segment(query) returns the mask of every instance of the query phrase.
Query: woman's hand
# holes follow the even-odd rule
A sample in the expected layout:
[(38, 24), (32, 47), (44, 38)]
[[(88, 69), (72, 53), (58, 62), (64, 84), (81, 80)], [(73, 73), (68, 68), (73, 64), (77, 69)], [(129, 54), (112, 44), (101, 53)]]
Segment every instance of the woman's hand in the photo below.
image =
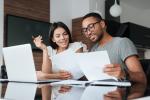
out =
[(118, 64), (107, 64), (106, 66), (105, 64), (104, 72), (108, 74), (109, 75), (113, 76), (119, 79), (124, 79), (125, 77), (125, 72), (122, 70), (120, 65)]
[(41, 48), (39, 49), (44, 50), (46, 47), (47, 46), (43, 43), (42, 36), (38, 35), (40, 36), (34, 37), (32, 36), (34, 44), (37, 46), (35, 47)]
[(69, 79), (73, 78), (72, 77), (71, 73), (67, 71), (61, 70), (60, 71), (56, 73), (57, 78), (60, 79), (64, 80)]

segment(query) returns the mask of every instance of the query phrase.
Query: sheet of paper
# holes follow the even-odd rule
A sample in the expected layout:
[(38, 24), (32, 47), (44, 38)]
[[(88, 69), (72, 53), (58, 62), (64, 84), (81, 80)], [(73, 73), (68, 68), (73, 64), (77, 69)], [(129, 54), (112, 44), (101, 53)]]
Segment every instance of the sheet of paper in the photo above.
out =
[(65, 70), (71, 72), (71, 73), (73, 76), (72, 80), (73, 79), (78, 79), (82, 77), (83, 75), (82, 70), (81, 72), (80, 68), (77, 63), (75, 58), (77, 57), (75, 57), (76, 53), (72, 52), (73, 51), (69, 49), (65, 51), (56, 55), (51, 58), (52, 60), (53, 71), (56, 72), (60, 71), (61, 70)]
[(82, 53), (78, 53), (76, 57), (78, 58), (76, 58), (77, 60), (79, 65), (78, 65), (85, 75), (89, 81), (98, 80), (113, 79), (117, 80), (116, 78), (109, 75), (103, 72), (104, 66), (104, 65), (109, 64), (110, 64), (109, 56), (108, 55), (107, 51), (95, 51), (97, 52)]
[(85, 87), (87, 83), (87, 86), (89, 82), (90, 83), (89, 81), (85, 81), (71, 80), (62, 80), (64, 81), (54, 82), (49, 84), (53, 86), (60, 85), (70, 85), (74, 86)]
[(98, 86), (102, 85), (113, 86), (122, 86), (127, 87), (131, 86), (131, 83), (128, 81), (121, 81), (123, 82), (119, 81), (94, 81), (96, 82), (92, 82), (91, 85), (95, 85)]

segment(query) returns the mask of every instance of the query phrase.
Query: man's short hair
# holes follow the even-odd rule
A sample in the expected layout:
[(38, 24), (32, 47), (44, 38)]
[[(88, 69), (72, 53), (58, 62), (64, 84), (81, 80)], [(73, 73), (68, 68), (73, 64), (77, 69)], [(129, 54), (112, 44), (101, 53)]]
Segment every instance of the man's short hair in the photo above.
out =
[(103, 20), (100, 14), (98, 13), (93, 12), (89, 13), (84, 16), (83, 15), (83, 20), (89, 17), (93, 17), (97, 19), (95, 20), (101, 21), (99, 20)]

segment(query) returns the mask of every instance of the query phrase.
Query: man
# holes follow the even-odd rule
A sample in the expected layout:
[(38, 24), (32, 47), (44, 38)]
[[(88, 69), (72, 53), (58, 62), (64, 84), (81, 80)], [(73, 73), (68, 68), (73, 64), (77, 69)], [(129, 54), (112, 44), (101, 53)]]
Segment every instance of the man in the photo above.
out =
[(130, 81), (137, 82), (141, 83), (146, 85), (147, 83), (146, 77), (141, 65), (138, 58), (136, 49), (133, 43), (127, 38), (116, 37), (112, 37), (106, 30), (107, 27), (104, 20), (102, 18), (98, 13), (89, 13), (83, 17), (82, 26), (82, 33), (89, 39), (93, 42), (95, 42), (95, 44), (91, 49), (91, 51), (96, 51), (107, 50), (108, 53), (110, 58), (111, 64), (106, 65), (104, 69), (104, 72), (108, 74), (116, 77), (119, 79), (124, 79), (128, 73), (128, 78)]

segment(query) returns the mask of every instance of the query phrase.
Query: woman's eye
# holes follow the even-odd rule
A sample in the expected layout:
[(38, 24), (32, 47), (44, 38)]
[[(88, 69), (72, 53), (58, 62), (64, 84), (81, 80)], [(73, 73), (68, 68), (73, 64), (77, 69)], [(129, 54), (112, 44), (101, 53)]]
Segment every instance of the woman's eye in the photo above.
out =
[(56, 38), (59, 38), (61, 36), (56, 36)]

